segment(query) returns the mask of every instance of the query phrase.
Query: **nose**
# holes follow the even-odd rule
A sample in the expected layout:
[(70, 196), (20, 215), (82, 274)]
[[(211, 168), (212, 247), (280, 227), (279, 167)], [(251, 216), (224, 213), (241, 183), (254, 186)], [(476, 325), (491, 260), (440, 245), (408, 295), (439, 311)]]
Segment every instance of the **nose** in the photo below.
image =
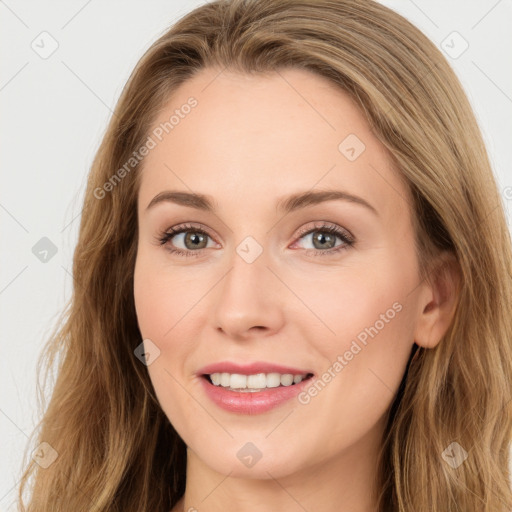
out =
[(246, 260), (235, 252), (231, 267), (219, 284), (214, 297), (216, 328), (230, 338), (241, 341), (257, 336), (262, 337), (270, 336), (282, 328), (284, 317), (283, 305), (287, 297), (282, 283), (271, 270), (268, 265), (268, 261), (264, 251), (255, 261)]

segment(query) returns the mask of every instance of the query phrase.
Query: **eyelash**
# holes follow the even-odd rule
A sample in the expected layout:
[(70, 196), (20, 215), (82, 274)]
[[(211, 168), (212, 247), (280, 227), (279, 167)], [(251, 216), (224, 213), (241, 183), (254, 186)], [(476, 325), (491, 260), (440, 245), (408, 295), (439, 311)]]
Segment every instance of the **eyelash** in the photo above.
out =
[[(315, 232), (322, 232), (336, 235), (341, 239), (343, 243), (336, 247), (327, 250), (309, 249), (305, 251), (312, 251), (314, 256), (332, 255), (342, 250), (348, 249), (354, 245), (355, 241), (346, 231), (334, 225), (323, 223), (312, 228), (305, 228), (300, 231), (298, 235), (298, 240), (309, 234)], [(212, 238), (205, 230), (191, 225), (180, 225), (169, 229), (158, 235), (158, 241), (161, 246), (166, 245), (175, 236), (181, 233), (189, 231), (202, 234)], [(203, 249), (194, 251), (168, 247), (168, 251), (179, 256), (188, 257), (198, 256)]]

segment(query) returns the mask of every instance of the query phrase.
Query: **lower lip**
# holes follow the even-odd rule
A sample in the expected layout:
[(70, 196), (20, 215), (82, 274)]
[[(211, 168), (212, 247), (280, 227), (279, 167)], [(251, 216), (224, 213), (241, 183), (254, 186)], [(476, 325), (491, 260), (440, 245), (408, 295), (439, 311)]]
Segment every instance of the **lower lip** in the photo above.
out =
[(311, 384), (313, 377), (304, 380), (297, 384), (288, 386), (281, 386), (273, 388), (269, 388), (258, 392), (235, 392), (223, 387), (214, 385), (205, 377), (199, 377), (207, 395), (213, 402), (221, 408), (230, 412), (252, 415), (266, 412), (281, 405), (294, 397)]

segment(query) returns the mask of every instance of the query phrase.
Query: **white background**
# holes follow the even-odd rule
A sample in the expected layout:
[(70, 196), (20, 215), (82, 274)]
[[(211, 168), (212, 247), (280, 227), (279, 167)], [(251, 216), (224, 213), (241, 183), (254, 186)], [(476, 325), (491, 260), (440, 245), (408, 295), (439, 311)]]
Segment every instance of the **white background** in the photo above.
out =
[[(0, 248), (0, 316), (2, 356), (0, 360), (0, 511), (13, 510), (20, 473), (21, 456), (29, 434), (37, 422), (35, 363), (48, 334), (71, 293), (71, 266), (87, 173), (116, 101), (131, 71), (143, 53), (178, 17), (205, 2), (201, 0), (161, 1), (102, 1), (96, 0), (40, 1), (0, 0), (0, 85), (2, 154), (0, 200), (1, 243)], [(481, 126), (511, 225), (512, 195), (505, 192), (512, 184), (512, 81), (510, 24), (512, 20), (512, 4), (510, 0), (435, 1), (429, 0), (382, 1), (417, 25), (438, 47), (455, 30), (469, 43), (468, 49), (456, 59), (447, 56), (463, 83)], [(58, 49), (47, 59), (41, 58), (30, 46), (44, 30), (58, 42)], [(32, 252), (32, 247), (43, 237), (48, 237), (57, 247), (57, 254), (44, 264)]]

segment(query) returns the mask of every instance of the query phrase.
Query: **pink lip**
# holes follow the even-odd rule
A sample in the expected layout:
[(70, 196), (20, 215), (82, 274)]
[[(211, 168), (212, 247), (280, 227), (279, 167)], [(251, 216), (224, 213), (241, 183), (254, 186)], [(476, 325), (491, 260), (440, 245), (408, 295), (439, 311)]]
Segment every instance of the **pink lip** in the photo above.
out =
[(244, 365), (228, 362), (221, 362), (208, 365), (200, 369), (197, 373), (207, 396), (219, 407), (230, 412), (252, 415), (266, 412), (282, 404), (298, 395), (302, 390), (311, 384), (312, 379), (306, 379), (297, 384), (266, 389), (258, 392), (238, 392), (214, 385), (205, 376), (214, 373), (235, 373), (243, 375), (251, 375), (261, 373), (274, 373), (300, 375), (313, 374), (312, 371), (263, 362), (256, 362)]
[(309, 373), (314, 373), (310, 370), (307, 370), (283, 366), (271, 363), (261, 362), (255, 362), (243, 365), (225, 361), (208, 365), (200, 369), (196, 374), (201, 375), (216, 373), (225, 373), (247, 375), (251, 375), (261, 373), (274, 373), (300, 375), (305, 375)]
[(258, 392), (242, 392), (230, 391), (229, 389), (214, 385), (205, 377), (201, 375), (200, 380), (207, 396), (219, 407), (230, 412), (252, 415), (266, 412), (280, 405), (293, 398), (311, 384), (312, 378), (304, 380), (297, 384), (266, 389)]

